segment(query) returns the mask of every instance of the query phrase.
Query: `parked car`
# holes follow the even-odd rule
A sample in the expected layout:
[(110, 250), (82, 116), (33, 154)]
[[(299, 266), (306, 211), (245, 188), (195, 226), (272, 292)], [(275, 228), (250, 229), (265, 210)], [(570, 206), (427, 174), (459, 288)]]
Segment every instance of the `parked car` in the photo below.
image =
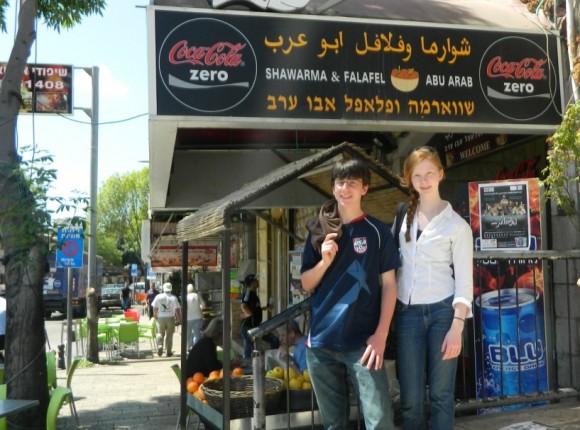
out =
[(134, 305), (138, 304), (142, 304), (146, 303), (146, 297), (145, 282), (138, 282), (130, 284), (130, 287), (132, 295), (132, 300)]
[(101, 289), (101, 295), (100, 308), (104, 308), (108, 309), (111, 307), (117, 307), (122, 308), (122, 304), (120, 296), (121, 289), (123, 288), (123, 284), (104, 284)]

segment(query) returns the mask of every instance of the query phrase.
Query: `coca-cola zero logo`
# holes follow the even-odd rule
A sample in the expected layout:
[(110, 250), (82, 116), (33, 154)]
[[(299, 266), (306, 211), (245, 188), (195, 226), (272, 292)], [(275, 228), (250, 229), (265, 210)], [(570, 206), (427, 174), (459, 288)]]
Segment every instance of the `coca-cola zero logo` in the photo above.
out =
[(509, 119), (521, 121), (528, 121), (538, 117), (548, 110), (553, 102), (556, 94), (557, 84), (554, 68), (544, 50), (537, 44), (523, 37), (515, 36), (509, 36), (492, 43), (482, 57), (480, 65), (480, 83), (483, 94), (489, 104), (499, 113)]
[(180, 103), (194, 110), (207, 113), (225, 112), (241, 103), (251, 92), (255, 83), (257, 74), (257, 64), (255, 52), (246, 37), (237, 29), (228, 23), (212, 18), (198, 18), (187, 21), (173, 29), (164, 40), (159, 51), (158, 65), (160, 78), (168, 92)]

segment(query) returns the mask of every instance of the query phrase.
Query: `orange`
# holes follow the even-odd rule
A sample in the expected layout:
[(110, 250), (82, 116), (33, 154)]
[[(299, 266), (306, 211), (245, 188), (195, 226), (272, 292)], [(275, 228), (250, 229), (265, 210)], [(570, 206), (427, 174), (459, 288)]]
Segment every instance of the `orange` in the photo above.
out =
[(191, 376), (187, 378), (185, 382), (186, 388), (187, 386), (189, 383), (189, 382), (193, 381), (193, 377)]
[(194, 381), (201, 385), (204, 382), (205, 378), (204, 374), (201, 372), (196, 372), (192, 377)]
[(204, 402), (202, 401), (206, 400), (205, 396), (203, 392), (203, 390), (199, 389), (196, 391), (195, 391), (193, 395), (201, 401)]
[(220, 376), (220, 372), (216, 370), (211, 372), (210, 373), (207, 379), (210, 380), (214, 379), (218, 379)]
[(223, 367), (219, 372), (219, 377), (222, 378), (223, 376)]
[(243, 369), (238, 367), (237, 367), (233, 369), (231, 373), (232, 377), (234, 377), (241, 376), (245, 374)]
[(187, 391), (192, 394), (196, 392), (198, 390), (199, 386), (200, 385), (196, 382), (192, 380), (187, 385)]

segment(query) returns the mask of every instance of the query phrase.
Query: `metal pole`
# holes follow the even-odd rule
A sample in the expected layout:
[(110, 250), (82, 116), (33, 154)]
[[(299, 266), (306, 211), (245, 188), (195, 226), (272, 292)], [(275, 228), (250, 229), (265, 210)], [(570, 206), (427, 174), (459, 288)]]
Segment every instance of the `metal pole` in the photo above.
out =
[(187, 403), (188, 391), (187, 391), (185, 382), (187, 378), (187, 337), (191, 335), (189, 328), (187, 325), (187, 292), (188, 258), (188, 242), (186, 241), (182, 243), (182, 273), (181, 296), (182, 310), (181, 314), (182, 330), (181, 343), (180, 347), (181, 353), (181, 368), (180, 401), (180, 411), (179, 415), (178, 428), (182, 430), (186, 429)]
[(264, 353), (259, 350), (254, 350), (252, 353), (253, 387), (253, 399), (254, 403), (253, 416), (254, 421), (253, 430), (266, 430), (266, 416), (265, 393)]
[(73, 310), (72, 307), (73, 285), (73, 273), (71, 268), (67, 268), (67, 275), (68, 284), (67, 293), (67, 333), (66, 356), (66, 363), (67, 373), (69, 368), (72, 361), (72, 338), (73, 334), (72, 319)]
[(98, 173), (98, 130), (99, 114), (98, 110), (99, 102), (99, 67), (95, 67), (83, 69), (92, 77), (92, 105), (90, 114), (91, 122), (90, 183), (89, 233), (88, 244), (88, 287), (97, 288), (96, 253), (97, 215)]
[[(222, 283), (223, 287), (222, 294), (223, 341), (223, 356), (224, 386), (223, 393), (230, 393), (230, 380), (229, 376), (231, 371), (230, 360), (231, 341), (230, 300), (230, 256), (231, 236), (229, 220), (231, 215), (227, 214), (227, 224), (226, 229), (223, 233), (222, 258)], [(223, 430), (230, 430), (230, 396), (226, 394), (223, 398)]]

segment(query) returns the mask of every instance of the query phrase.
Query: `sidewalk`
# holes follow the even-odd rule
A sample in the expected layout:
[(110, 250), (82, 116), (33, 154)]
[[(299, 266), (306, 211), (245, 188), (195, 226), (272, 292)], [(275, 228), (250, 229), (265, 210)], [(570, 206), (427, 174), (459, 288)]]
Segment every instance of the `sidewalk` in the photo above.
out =
[[(103, 364), (85, 368), (77, 368), (73, 378), (72, 387), (81, 427), (93, 430), (167, 430), (176, 429), (178, 419), (180, 396), (180, 386), (170, 366), (181, 361), (180, 352), (181, 333), (175, 333), (174, 338), (174, 357), (157, 357), (156, 351), (151, 351), (149, 340), (141, 340), (139, 348), (141, 358), (136, 358), (136, 354), (129, 352), (125, 358), (113, 364)], [(580, 399), (573, 398), (548, 406), (477, 416), (465, 416), (457, 418), (455, 430), (580, 430)], [(59, 428), (74, 428), (69, 407), (65, 404), (61, 410), (59, 418)], [(58, 385), (66, 385), (66, 371), (58, 369)], [(197, 419), (194, 418), (189, 428), (194, 430), (197, 426)]]
[[(178, 421), (180, 401), (180, 388), (178, 380), (171, 368), (173, 364), (181, 364), (181, 332), (174, 334), (173, 350), (174, 354), (171, 358), (157, 356), (157, 350), (152, 351), (149, 339), (142, 339), (139, 344), (139, 359), (136, 353), (128, 348), (123, 358), (107, 362), (105, 352), (100, 352), (100, 359), (103, 364), (77, 368), (73, 376), (72, 387), (81, 426), (92, 430), (111, 430), (115, 429), (138, 430), (154, 429), (158, 430), (175, 429)], [(68, 405), (63, 405), (59, 418), (59, 428), (75, 428)], [(58, 385), (66, 385), (66, 370), (57, 369)]]

